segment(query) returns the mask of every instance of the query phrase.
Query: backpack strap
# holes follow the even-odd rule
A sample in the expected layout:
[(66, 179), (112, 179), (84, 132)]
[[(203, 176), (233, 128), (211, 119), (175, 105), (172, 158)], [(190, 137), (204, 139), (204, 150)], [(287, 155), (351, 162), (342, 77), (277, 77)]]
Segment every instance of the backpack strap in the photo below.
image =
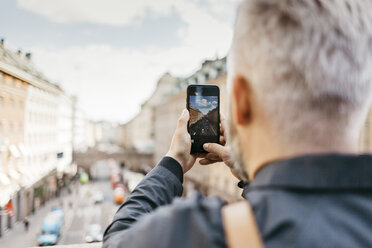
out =
[(227, 205), (222, 208), (222, 218), (226, 240), (227, 246), (230, 248), (240, 248), (244, 247), (255, 248), (260, 248), (264, 247), (254, 214), (248, 202), (244, 200), (239, 202)]

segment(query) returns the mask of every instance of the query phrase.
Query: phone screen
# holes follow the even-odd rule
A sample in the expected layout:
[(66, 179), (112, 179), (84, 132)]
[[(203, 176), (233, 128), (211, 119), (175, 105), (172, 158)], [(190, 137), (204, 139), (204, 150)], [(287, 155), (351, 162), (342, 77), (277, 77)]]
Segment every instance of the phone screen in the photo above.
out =
[(192, 145), (191, 148), (191, 153), (207, 153), (202, 147), (204, 143), (219, 143), (219, 138), (220, 134), (219, 125), (220, 121), (219, 112), (219, 90), (218, 86), (212, 85), (189, 85), (187, 92), (187, 105), (190, 115), (188, 130), (191, 136)]

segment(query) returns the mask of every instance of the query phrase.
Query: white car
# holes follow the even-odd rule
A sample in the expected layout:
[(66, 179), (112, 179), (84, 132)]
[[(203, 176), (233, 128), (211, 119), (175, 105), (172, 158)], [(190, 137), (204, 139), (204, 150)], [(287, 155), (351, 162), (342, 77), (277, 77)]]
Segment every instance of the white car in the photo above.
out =
[(95, 204), (100, 203), (104, 201), (104, 194), (100, 191), (98, 191), (94, 193), (92, 197)]
[(100, 224), (91, 224), (88, 228), (88, 230), (85, 237), (85, 241), (88, 243), (97, 242), (101, 242), (103, 238), (103, 236), (102, 229)]

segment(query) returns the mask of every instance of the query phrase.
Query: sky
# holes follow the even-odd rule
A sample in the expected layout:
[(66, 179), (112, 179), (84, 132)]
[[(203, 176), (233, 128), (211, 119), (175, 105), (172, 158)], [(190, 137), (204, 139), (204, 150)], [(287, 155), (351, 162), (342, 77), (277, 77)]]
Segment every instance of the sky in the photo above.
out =
[(206, 114), (211, 110), (217, 107), (218, 105), (217, 100), (218, 102), (218, 97), (216, 96), (190, 96), (190, 104), (194, 106), (198, 109), (205, 115)]
[(24, 53), (31, 52), (33, 63), (47, 78), (61, 86), (69, 94), (78, 96), (80, 105), (90, 119), (114, 121), (123, 123), (133, 118), (140, 109), (140, 105), (151, 95), (159, 78), (166, 72), (178, 77), (187, 76), (197, 70), (205, 59), (213, 59), (227, 54), (231, 41), (235, 10), (239, 0), (79, 0), (0, 0), (0, 37), (5, 38), (7, 47), (13, 50), (21, 49)]

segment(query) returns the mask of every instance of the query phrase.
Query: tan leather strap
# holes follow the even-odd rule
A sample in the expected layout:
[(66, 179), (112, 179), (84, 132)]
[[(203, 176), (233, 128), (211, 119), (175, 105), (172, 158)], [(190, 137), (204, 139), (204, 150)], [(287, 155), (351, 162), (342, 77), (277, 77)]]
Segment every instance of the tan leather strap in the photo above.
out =
[(224, 206), (222, 209), (222, 217), (227, 245), (230, 248), (241, 248), (245, 247), (254, 248), (260, 248), (264, 247), (258, 228), (255, 217), (249, 204), (247, 201), (241, 201), (239, 202)]

